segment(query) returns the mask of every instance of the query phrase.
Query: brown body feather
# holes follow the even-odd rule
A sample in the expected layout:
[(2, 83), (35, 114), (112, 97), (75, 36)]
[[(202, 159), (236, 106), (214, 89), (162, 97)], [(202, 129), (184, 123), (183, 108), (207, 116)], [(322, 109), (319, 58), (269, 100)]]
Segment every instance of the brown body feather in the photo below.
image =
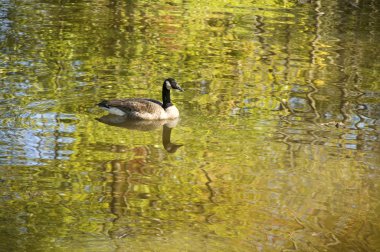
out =
[(156, 100), (151, 99), (137, 98), (130, 98), (128, 99), (118, 99), (107, 101), (103, 101), (97, 105), (107, 110), (111, 113), (124, 116), (131, 119), (157, 120), (178, 118), (179, 113), (176, 107), (172, 105), (164, 109), (162, 103)]
[(158, 104), (160, 104), (160, 102), (151, 100), (152, 99), (135, 98), (132, 98), (128, 99), (119, 99), (107, 101), (107, 106), (117, 108), (126, 113), (134, 112), (141, 113), (156, 113), (163, 110), (162, 106)]

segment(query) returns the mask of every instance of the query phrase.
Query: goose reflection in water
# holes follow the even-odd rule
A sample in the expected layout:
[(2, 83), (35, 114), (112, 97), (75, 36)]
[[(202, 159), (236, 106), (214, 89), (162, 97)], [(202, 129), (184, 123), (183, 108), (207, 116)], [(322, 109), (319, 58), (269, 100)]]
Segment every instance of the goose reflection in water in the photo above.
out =
[[(116, 159), (103, 164), (104, 170), (111, 171), (110, 192), (113, 198), (110, 202), (110, 210), (116, 217), (113, 221), (113, 227), (108, 231), (111, 238), (120, 238), (132, 235), (136, 232), (139, 232), (139, 228), (132, 224), (130, 220), (141, 216), (140, 212), (131, 213), (133, 207), (128, 201), (136, 199), (145, 199), (153, 208), (156, 203), (157, 199), (141, 189), (145, 187), (152, 176), (154, 178), (157, 169), (155, 165), (151, 165), (148, 159), (151, 147), (143, 146), (136, 147), (130, 150), (126, 150), (124, 146), (113, 146), (112, 150), (118, 152), (132, 151), (135, 154), (133, 158), (124, 160)], [(132, 120), (119, 116), (110, 114), (105, 116), (95, 119), (100, 122), (112, 126), (141, 131), (151, 131), (163, 127), (162, 136), (162, 143), (166, 151), (170, 153), (174, 153), (183, 145), (171, 143), (171, 131), (178, 124), (179, 119), (167, 120), (156, 120), (152, 121), (142, 120)], [(159, 227), (152, 231), (160, 233)]]
[(171, 143), (171, 132), (173, 128), (177, 125), (179, 120), (178, 118), (169, 120), (154, 120), (150, 121), (144, 120), (133, 120), (123, 117), (115, 115), (110, 114), (96, 119), (97, 120), (108, 125), (125, 128), (132, 130), (146, 131), (150, 131), (160, 128), (158, 127), (163, 127), (162, 138), (162, 143), (166, 151), (170, 153), (175, 153), (183, 144), (177, 144)]

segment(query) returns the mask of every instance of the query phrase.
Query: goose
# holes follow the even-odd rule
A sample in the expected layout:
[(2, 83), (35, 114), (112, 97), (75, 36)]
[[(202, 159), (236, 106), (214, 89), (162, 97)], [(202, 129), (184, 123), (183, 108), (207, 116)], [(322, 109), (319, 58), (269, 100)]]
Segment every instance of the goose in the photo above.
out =
[(177, 108), (171, 103), (170, 94), (170, 89), (175, 89), (180, 91), (184, 91), (173, 78), (169, 78), (164, 81), (162, 88), (162, 102), (153, 99), (143, 98), (128, 98), (126, 99), (104, 100), (99, 103), (98, 106), (112, 114), (125, 117), (129, 119), (140, 120), (161, 120), (174, 119), (179, 117), (179, 112)]

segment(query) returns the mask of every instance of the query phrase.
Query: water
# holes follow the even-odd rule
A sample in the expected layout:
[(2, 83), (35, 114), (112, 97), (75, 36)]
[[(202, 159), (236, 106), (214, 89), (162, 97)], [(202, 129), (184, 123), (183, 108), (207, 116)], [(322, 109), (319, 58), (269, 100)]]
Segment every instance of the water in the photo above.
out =
[[(379, 78), (380, 6), (376, 0), (344, 1), (211, 1), (72, 1), (2, 0), (0, 6), (0, 251), (197, 251), (375, 251), (380, 249), (379, 180), (379, 130), (380, 120)], [(176, 78), (186, 92), (173, 92), (172, 97), (181, 114), (180, 121), (136, 124), (120, 122), (95, 106), (99, 100), (120, 97), (147, 97), (159, 99), (162, 82), (168, 76)]]

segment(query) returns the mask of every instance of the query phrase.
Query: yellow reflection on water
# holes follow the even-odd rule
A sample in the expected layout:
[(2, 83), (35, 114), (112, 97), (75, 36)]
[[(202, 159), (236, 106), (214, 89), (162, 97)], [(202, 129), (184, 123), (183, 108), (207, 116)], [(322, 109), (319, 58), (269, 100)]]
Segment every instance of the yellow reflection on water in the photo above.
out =
[[(362, 0), (357, 7), (355, 1), (254, 1), (250, 3), (235, 1), (181, 2), (71, 1), (5, 1), (0, 8), (0, 180), (0, 215), (1, 219), (0, 250), (161, 251), (374, 251), (379, 248), (379, 185), (379, 133), (378, 62), (378, 3)], [(174, 93), (172, 99), (181, 112), (180, 121), (132, 122), (105, 114), (94, 105), (102, 99), (125, 97), (161, 98), (160, 88), (165, 77), (175, 77), (186, 91), (180, 95)]]

